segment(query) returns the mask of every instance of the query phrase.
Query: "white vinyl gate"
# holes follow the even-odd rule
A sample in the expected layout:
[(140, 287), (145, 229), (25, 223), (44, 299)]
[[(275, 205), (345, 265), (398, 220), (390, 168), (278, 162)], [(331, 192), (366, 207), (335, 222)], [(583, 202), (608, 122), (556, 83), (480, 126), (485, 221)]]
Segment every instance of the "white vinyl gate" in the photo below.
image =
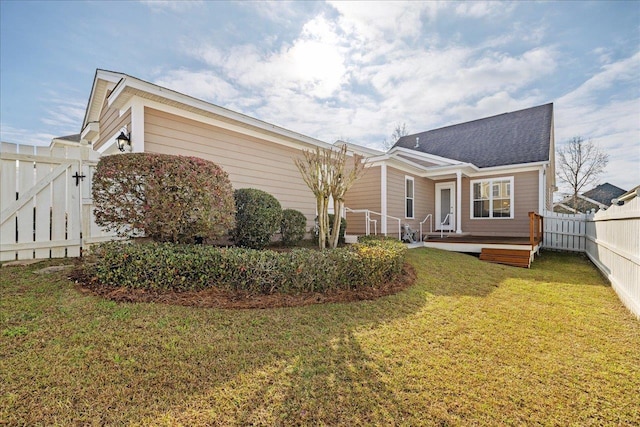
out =
[(589, 217), (585, 214), (566, 214), (551, 212), (544, 212), (543, 248), (567, 251), (585, 252), (586, 248), (586, 224)]
[(91, 191), (91, 179), (100, 154), (87, 147), (73, 146), (41, 147), (0, 143), (0, 261), (68, 257), (79, 257), (84, 245), (114, 238), (104, 231), (93, 222)]

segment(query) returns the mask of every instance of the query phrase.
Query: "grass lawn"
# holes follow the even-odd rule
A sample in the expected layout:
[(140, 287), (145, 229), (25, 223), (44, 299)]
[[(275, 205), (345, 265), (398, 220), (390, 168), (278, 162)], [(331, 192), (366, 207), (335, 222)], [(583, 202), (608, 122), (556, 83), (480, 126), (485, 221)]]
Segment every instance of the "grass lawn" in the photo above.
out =
[(546, 252), (528, 270), (484, 263), (471, 256), (427, 249), (410, 250), (408, 258), (418, 274), (417, 283), (406, 291), (374, 301), (262, 310), (219, 310), (151, 304), (114, 303), (77, 290), (62, 271), (40, 276), (32, 272), (57, 261), (0, 269), (0, 424), (16, 425), (398, 425), (640, 425), (640, 323), (622, 305), (596, 269), (581, 256)]

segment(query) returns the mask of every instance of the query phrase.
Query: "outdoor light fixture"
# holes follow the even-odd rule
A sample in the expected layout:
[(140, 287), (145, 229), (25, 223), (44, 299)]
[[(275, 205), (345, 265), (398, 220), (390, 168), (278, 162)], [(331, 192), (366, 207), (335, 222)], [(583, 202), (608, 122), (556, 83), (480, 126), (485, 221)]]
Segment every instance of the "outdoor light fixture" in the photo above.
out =
[(119, 136), (116, 139), (116, 141), (118, 148), (121, 152), (130, 151), (131, 151), (130, 133), (124, 133), (128, 130), (124, 126), (121, 131)]

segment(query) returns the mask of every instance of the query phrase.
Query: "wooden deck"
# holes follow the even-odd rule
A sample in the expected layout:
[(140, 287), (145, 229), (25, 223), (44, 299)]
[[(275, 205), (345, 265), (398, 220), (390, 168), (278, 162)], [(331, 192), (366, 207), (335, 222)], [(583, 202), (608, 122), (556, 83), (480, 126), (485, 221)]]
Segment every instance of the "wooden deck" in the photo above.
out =
[(418, 242), (409, 244), (409, 248), (424, 247), (428, 247), (457, 252), (473, 253), (477, 253), (481, 254), (480, 259), (492, 262), (521, 267), (529, 267), (534, 258), (535, 254), (539, 252), (540, 244), (531, 245), (530, 237), (492, 236), (482, 236), (449, 234), (442, 237), (431, 235), (422, 242)]

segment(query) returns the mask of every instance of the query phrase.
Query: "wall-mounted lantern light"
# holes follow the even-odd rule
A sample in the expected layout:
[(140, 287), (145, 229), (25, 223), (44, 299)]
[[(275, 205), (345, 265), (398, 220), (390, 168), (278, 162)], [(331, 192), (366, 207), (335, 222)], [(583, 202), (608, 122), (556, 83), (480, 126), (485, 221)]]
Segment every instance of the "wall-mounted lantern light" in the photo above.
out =
[(130, 137), (130, 133), (127, 132), (127, 128), (125, 126), (121, 131), (119, 136), (116, 139), (117, 146), (120, 151), (123, 152), (128, 151), (130, 152), (132, 148), (131, 145)]

